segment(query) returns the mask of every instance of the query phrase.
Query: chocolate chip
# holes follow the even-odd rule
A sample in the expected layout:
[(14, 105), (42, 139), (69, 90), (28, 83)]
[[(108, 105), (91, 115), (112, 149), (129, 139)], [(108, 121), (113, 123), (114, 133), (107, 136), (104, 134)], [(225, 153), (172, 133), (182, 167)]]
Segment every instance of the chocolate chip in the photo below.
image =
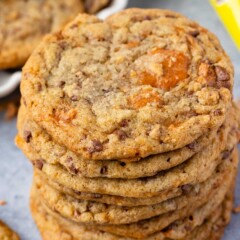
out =
[(92, 202), (88, 202), (86, 207), (88, 212), (89, 211), (90, 211), (93, 206), (93, 203)]
[(73, 101), (78, 101), (78, 97), (75, 95), (73, 95), (73, 97), (72, 95), (70, 99)]
[(61, 88), (63, 88), (65, 85), (65, 81), (60, 81), (57, 86)]
[(217, 76), (217, 80), (220, 81), (229, 81), (230, 79), (230, 77), (228, 73), (224, 68), (219, 66), (215, 66), (215, 71)]
[(200, 33), (199, 30), (192, 30), (194, 31), (190, 31), (189, 33), (192, 37), (196, 38)]
[(100, 171), (100, 173), (104, 175), (107, 174), (108, 170), (108, 167), (107, 166), (103, 166)]
[(93, 194), (93, 198), (98, 198), (96, 199), (101, 198), (102, 198), (102, 195), (100, 194), (95, 194), (97, 193)]
[(216, 116), (221, 116), (222, 114), (222, 110), (221, 109), (218, 109), (214, 110), (213, 114)]
[(68, 168), (71, 173), (75, 175), (78, 174), (78, 169), (76, 169), (75, 165), (74, 165), (72, 157), (68, 157), (66, 160)]
[(42, 169), (44, 165), (44, 160), (40, 159), (36, 160), (33, 162), (34, 167), (35, 167), (40, 170), (42, 170)]
[(105, 93), (109, 93), (111, 91), (110, 87), (109, 89), (102, 89), (102, 92)]
[(222, 154), (222, 159), (225, 160), (229, 158), (231, 154), (231, 152), (229, 151), (224, 151)]
[(81, 212), (80, 211), (76, 209), (74, 212), (74, 217), (79, 218), (81, 216)]
[(128, 137), (126, 132), (125, 132), (122, 130), (117, 130), (116, 129), (115, 134), (118, 136), (119, 140), (124, 140)]
[(194, 219), (192, 215), (190, 215), (189, 218), (190, 221), (193, 221)]
[(170, 162), (171, 160), (171, 158), (170, 157), (165, 161)]
[(176, 19), (178, 17), (176, 15), (168, 14), (164, 16), (168, 17), (166, 18), (171, 18)]
[(75, 23), (71, 25), (70, 28), (73, 29), (78, 27), (78, 25), (79, 24)]
[(120, 122), (120, 126), (123, 127), (127, 127), (128, 125), (128, 121), (125, 119), (124, 119)]
[(37, 89), (39, 92), (42, 91), (42, 87), (41, 83), (38, 82), (37, 85)]
[(190, 184), (186, 184), (181, 186), (181, 190), (183, 191), (183, 194), (187, 194), (191, 192), (192, 190), (192, 185)]
[(77, 195), (81, 195), (82, 193), (80, 191), (74, 190), (72, 191)]
[(88, 148), (88, 151), (89, 153), (100, 152), (103, 150), (103, 144), (98, 140), (93, 140), (92, 142), (92, 146)]
[(23, 135), (25, 136), (23, 136), (25, 141), (27, 142), (25, 143), (29, 143), (32, 137), (32, 133), (30, 131), (26, 130), (25, 130)]
[(187, 145), (188, 148), (192, 150), (195, 150), (196, 149), (198, 144), (197, 141), (193, 141), (193, 142)]
[(64, 50), (65, 50), (67, 46), (67, 42), (62, 41), (58, 43), (60, 47)]
[(147, 15), (144, 17), (144, 20), (151, 20), (153, 18), (151, 16)]
[(123, 168), (126, 164), (125, 162), (120, 162), (120, 164)]

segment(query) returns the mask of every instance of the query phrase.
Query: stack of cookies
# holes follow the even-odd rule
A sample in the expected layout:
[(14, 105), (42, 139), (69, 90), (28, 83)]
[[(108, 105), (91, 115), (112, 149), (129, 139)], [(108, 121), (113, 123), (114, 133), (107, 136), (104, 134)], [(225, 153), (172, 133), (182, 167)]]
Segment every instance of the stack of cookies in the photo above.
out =
[(158, 10), (128, 9), (112, 16), (103, 22), (94, 16), (80, 15), (59, 32), (49, 35), (33, 53), (24, 68), (21, 86), (22, 104), (18, 119), (18, 135), (15, 141), (34, 165), (34, 176), (31, 197), (31, 207), (32, 213), (43, 239), (106, 240), (123, 240), (140, 239), (151, 240), (190, 239), (195, 240), (220, 239), (225, 226), (230, 220), (236, 171), (238, 162), (237, 149), (239, 114), (232, 101), (233, 69), (231, 62), (215, 36), (202, 27), (181, 15), (170, 11)]

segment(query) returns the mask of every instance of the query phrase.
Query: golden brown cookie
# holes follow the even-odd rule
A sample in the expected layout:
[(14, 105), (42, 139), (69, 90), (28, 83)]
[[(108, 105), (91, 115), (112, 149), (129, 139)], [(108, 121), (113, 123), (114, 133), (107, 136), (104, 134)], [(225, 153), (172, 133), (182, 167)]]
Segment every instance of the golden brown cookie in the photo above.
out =
[(66, 146), (70, 150), (78, 154), (82, 159), (118, 159), (138, 157), (142, 157), (177, 149), (189, 144), (210, 130), (217, 129), (221, 126), (231, 105), (233, 80), (233, 68), (229, 59), (214, 35), (194, 22), (179, 14), (170, 11), (160, 10), (128, 9), (114, 15), (103, 22), (92, 15), (81, 14), (59, 32), (49, 35), (40, 45), (24, 67), (21, 88), (24, 103), (31, 114), (32, 118), (51, 135), (56, 142)]
[(54, 1), (56, 0), (26, 0), (1, 0), (0, 3), (0, 69), (14, 68), (23, 66), (34, 49), (41, 41), (44, 35), (58, 29), (76, 16), (78, 13), (83, 11), (83, 7), (81, 1), (77, 0), (70, 0), (66, 1), (62, 0)]

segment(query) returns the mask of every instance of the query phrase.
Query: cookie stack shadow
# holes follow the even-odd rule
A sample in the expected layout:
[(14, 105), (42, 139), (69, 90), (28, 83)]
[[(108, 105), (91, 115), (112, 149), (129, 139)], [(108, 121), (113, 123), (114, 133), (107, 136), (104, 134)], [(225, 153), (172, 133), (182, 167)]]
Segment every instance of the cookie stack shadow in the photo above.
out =
[[(74, 131), (66, 131), (65, 126), (57, 125), (56, 129), (50, 129), (54, 125), (38, 117), (32, 103), (24, 98), (25, 83), (22, 87), (23, 97), (18, 119), (18, 134), (15, 141), (34, 166), (34, 174), (31, 195), (31, 211), (44, 240), (56, 239), (63, 240), (67, 239), (86, 240), (129, 240), (133, 239), (160, 240), (180, 239), (189, 240), (220, 239), (225, 227), (230, 219), (233, 200), (233, 193), (238, 162), (237, 145), (239, 124), (239, 116), (238, 111), (232, 102), (226, 103), (224, 111), (220, 110), (217, 106), (209, 111), (213, 124), (201, 134), (194, 135), (193, 128), (189, 127), (188, 131), (175, 133), (179, 134), (183, 133), (183, 143), (185, 137), (192, 135), (191, 141), (179, 147), (171, 147), (156, 151), (150, 148), (142, 154), (126, 158), (118, 157), (114, 158), (96, 157), (103, 152), (105, 147), (103, 141), (92, 139), (89, 147), (84, 149), (92, 158), (86, 158), (67, 143), (61, 140), (63, 132), (67, 133), (68, 139), (73, 138)], [(133, 126), (125, 119), (120, 122), (120, 128), (114, 132), (122, 145), (129, 136), (126, 129)], [(221, 78), (231, 78), (223, 67), (215, 68), (217, 78), (217, 71), (222, 71)], [(141, 16), (147, 14), (142, 10), (128, 10), (126, 14), (132, 14)], [(165, 12), (160, 10), (156, 13), (149, 10), (148, 14), (167, 16)], [(25, 79), (30, 68), (26, 68), (24, 74)], [(220, 116), (222, 120), (217, 122), (214, 118)], [(203, 61), (202, 68), (206, 67), (208, 63)], [(142, 148), (149, 143), (142, 141)], [(76, 100), (79, 96), (73, 96), (72, 100)], [(120, 152), (125, 150), (118, 148)], [(42, 117), (45, 113), (43, 109)]]

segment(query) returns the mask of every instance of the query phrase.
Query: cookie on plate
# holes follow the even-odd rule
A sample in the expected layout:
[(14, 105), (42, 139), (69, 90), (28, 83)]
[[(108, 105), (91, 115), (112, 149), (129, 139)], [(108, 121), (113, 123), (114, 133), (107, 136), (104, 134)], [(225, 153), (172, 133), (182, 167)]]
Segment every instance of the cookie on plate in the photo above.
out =
[(55, 1), (55, 0), (12, 0), (1, 0), (0, 3), (0, 69), (18, 68), (23, 66), (35, 47), (39, 44), (45, 34), (55, 31), (72, 19), (79, 13), (83, 11), (83, 6), (81, 0), (70, 0), (66, 1), (62, 0)]

